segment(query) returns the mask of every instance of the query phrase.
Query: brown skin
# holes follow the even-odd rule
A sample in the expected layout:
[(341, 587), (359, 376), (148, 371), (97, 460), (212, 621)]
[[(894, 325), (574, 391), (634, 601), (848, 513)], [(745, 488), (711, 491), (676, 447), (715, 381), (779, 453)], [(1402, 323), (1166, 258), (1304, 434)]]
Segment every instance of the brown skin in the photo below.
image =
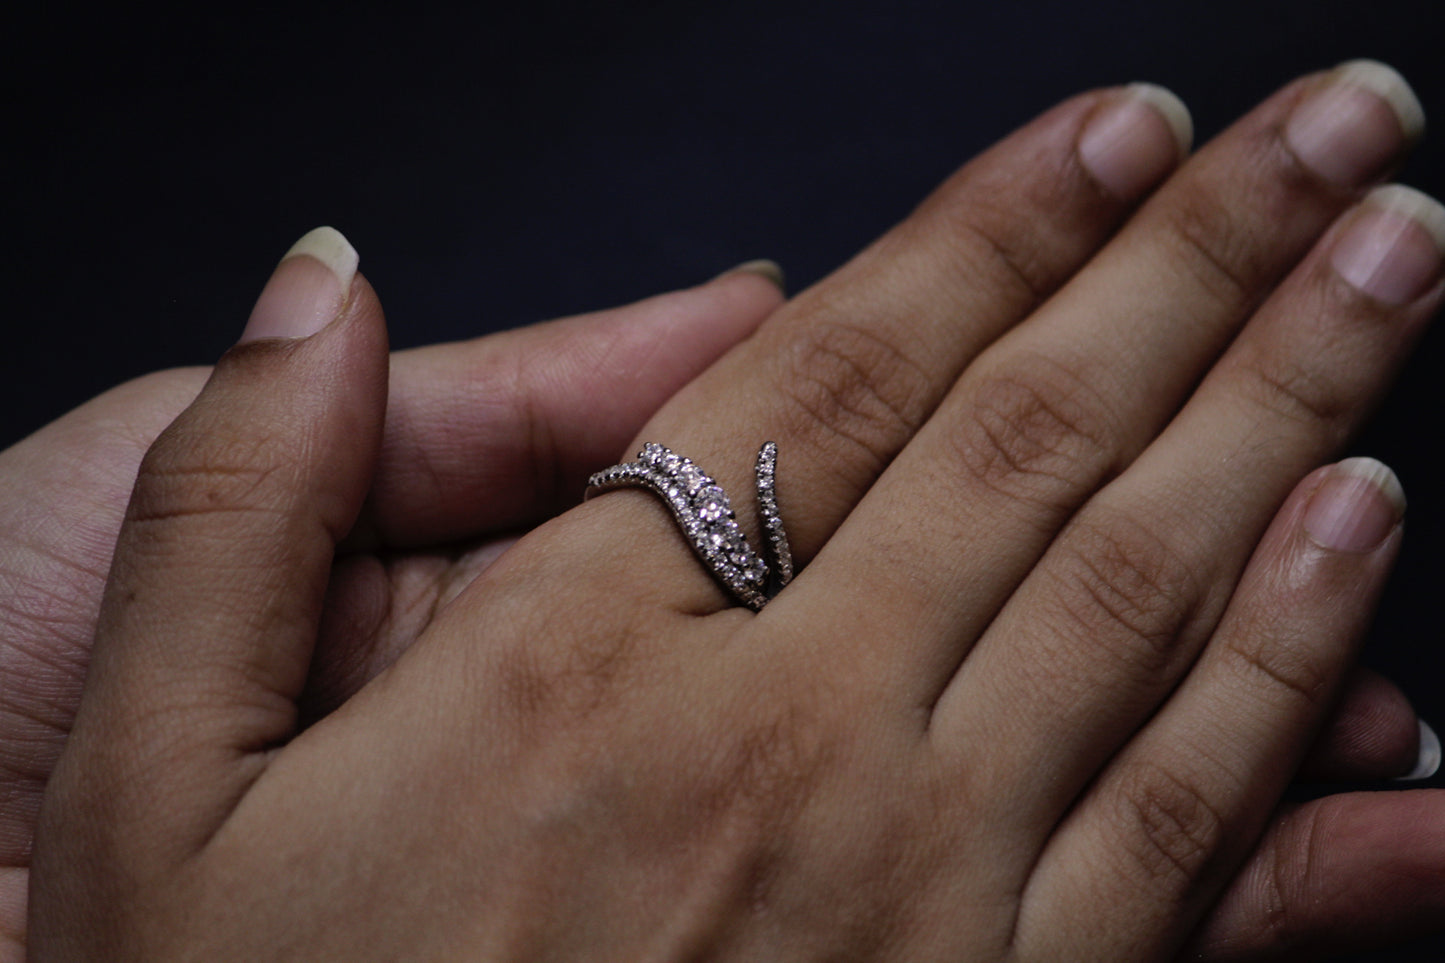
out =
[[(656, 351), (650, 337), (619, 343), (617, 322), (645, 330), (652, 312), (665, 308), (674, 342), (682, 351), (723, 350), (694, 332), (745, 333), (780, 302), (771, 288), (741, 274), (685, 295), (703, 312), (688, 309), (673, 295), (614, 312), (438, 348), (402, 353), (393, 358), (390, 422), (385, 433), (394, 468), (380, 467), (378, 489), (395, 488), (388, 543), (426, 542), (406, 535), (427, 520), (401, 512), (408, 500), (443, 514), (440, 524), (484, 539), (468, 551), (440, 546), (433, 553), (345, 552), (334, 568), (326, 613), (302, 711), (315, 718), (337, 707), (385, 667), (414, 639), (418, 629), (397, 614), (425, 610), (431, 598), (466, 580), (512, 540), (493, 541), (485, 533), (518, 528), (565, 508), (586, 475), (637, 430), (654, 400), (639, 392), (632, 371)], [(11, 603), (3, 625), (7, 685), (0, 699), (5, 759), (0, 833), (5, 841), (0, 895), (0, 961), (16, 963), (24, 958), (26, 892), (35, 814), (77, 706), (114, 538), (140, 461), (157, 434), (196, 397), (210, 369), (189, 369), (157, 373), (119, 387), (0, 454), (3, 523), (0, 574), (12, 599), (52, 596), (55, 607), (40, 613)], [(1312, 751), (1306, 776), (1344, 780), (1384, 778), (1407, 771), (1414, 761), (1414, 715), (1400, 690), (1375, 674), (1357, 669), (1331, 724)], [(430, 465), (453, 438), (477, 446), (442, 468), (433, 490), (408, 496), (418, 485), (405, 474), (422, 451)], [(508, 406), (478, 404), (466, 391), (491, 383), (504, 385), (538, 413), (530, 419)], [(562, 453), (547, 451), (544, 436), (577, 450), (559, 477), (558, 491), (539, 490), (531, 481)], [(622, 353), (615, 371), (626, 382), (609, 385), (590, 359), (606, 349)], [(704, 353), (674, 360), (672, 378), (685, 377), (708, 359)], [(631, 406), (599, 418), (596, 400), (610, 395)], [(543, 437), (519, 434), (529, 422), (550, 425)], [(507, 466), (508, 472), (479, 477), (477, 466)], [(383, 541), (374, 527), (352, 543)], [(532, 373), (530, 382), (503, 374), (514, 369)], [(661, 379), (670, 370), (655, 364), (647, 369)], [(84, 536), (70, 528), (78, 518), (88, 527)], [(585, 425), (593, 430), (568, 437), (563, 433)], [(51, 541), (36, 541), (43, 532), (57, 532)]]
[[(1393, 309), (1347, 291), (1328, 270), (1329, 226), (1359, 194), (1303, 178), (1278, 143), (1280, 122), (1317, 79), (1282, 91), (1184, 167), (1085, 268), (1136, 199), (1108, 197), (1079, 170), (1071, 151), (1085, 118), (1115, 91), (1072, 100), (974, 162), (898, 230), (784, 310), (665, 405), (643, 432), (699, 459), (737, 493), (758, 439), (781, 443), (784, 508), (806, 573), (759, 616), (734, 607), (696, 567), (655, 502), (636, 492), (602, 497), (537, 528), (420, 627), (415, 646), (337, 711), (298, 735), (295, 729), (336, 545), (353, 526), (384, 450), (386, 349), (379, 309), (360, 279), (344, 314), (314, 338), (240, 346), (146, 456), (117, 546), (80, 713), (47, 795), (37, 842), (32, 935), (37, 959), (299, 958), (1158, 959), (1178, 951), (1235, 878), (1302, 879), (1288, 892), (1313, 940), (1361, 921), (1308, 915), (1313, 887), (1351, 890), (1372, 925), (1429, 916), (1442, 895), (1430, 882), (1384, 906), (1351, 838), (1327, 839), (1332, 871), (1277, 827), (1249, 854), (1339, 690), (1400, 538), (1396, 516), (1380, 541), (1358, 551), (1328, 551), (1301, 529), (1306, 508), (1337, 470), (1309, 473), (1356, 425), (1439, 300), (1439, 290)], [(1225, 896), (1230, 953), (1247, 953), (1277, 937), (1274, 891), (1236, 887)], [(1137, 366), (1094, 364), (1087, 351), (1120, 338), (1108, 323), (1140, 324)], [(1308, 400), (1260, 394), (1286, 363), (1305, 367)], [(1249, 462), (1241, 476), (1183, 488), (1219, 458), (1212, 445)], [(1166, 312), (1098, 304), (1098, 291), (1156, 293)], [(1264, 197), (1303, 211), (1299, 219), (1250, 221), (1244, 201)], [(1222, 206), (1242, 215), (1201, 226), (1178, 213)], [(1235, 270), (1217, 291), (1194, 258)], [(1292, 339), (1278, 333), (1300, 313), (1315, 320)], [(1189, 222), (1202, 231), (1180, 245), (1169, 234)], [(1211, 372), (1173, 421), (1187, 386)], [(988, 203), (1009, 183), (1019, 204)], [(1417, 846), (1399, 861), (1443, 859)], [(1198, 747), (1229, 747), (1202, 764)]]
[[(694, 289), (656, 297), (629, 306), (453, 344), (400, 352), (393, 357), (385, 438), (370, 500), (333, 572), (330, 612), (312, 664), (303, 711), (315, 717), (347, 698), (393, 660), (417, 632), (402, 616), (427, 607), (446, 586), (468, 581), (495, 546), (576, 502), (588, 473), (608, 461), (668, 395), (754, 328), (783, 301), (779, 289), (754, 273), (736, 273)], [(0, 660), (5, 678), (0, 709), (0, 962), (16, 963), (24, 958), (26, 882), (40, 797), (70, 730), (80, 695), (114, 544), (142, 457), (160, 431), (194, 400), (211, 369), (160, 371), (109, 391), (0, 454)], [(646, 363), (651, 377), (639, 380), (635, 371)]]

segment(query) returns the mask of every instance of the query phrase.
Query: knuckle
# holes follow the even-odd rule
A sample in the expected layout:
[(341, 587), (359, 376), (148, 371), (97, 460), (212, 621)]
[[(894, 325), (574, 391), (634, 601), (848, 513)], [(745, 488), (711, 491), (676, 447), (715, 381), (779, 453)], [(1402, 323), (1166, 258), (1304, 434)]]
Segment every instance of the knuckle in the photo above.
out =
[(995, 211), (988, 207), (975, 207), (965, 215), (954, 216), (950, 221), (952, 244), (957, 255), (956, 262), (973, 265), (975, 275), (981, 274), (987, 277), (996, 285), (1000, 283), (1017, 291), (1020, 303), (1039, 304), (1051, 290), (1050, 277), (1044, 259), (1036, 249), (1037, 239), (1018, 230), (1022, 225), (1037, 225), (1037, 219), (1020, 217), (1017, 210)]
[(1136, 764), (1126, 772), (1117, 796), (1123, 839), (1120, 853), (1127, 858), (1129, 868), (1142, 875), (1142, 882), (1153, 891), (1183, 896), (1189, 886), (1205, 869), (1223, 842), (1226, 828), (1224, 817), (1205, 791), (1188, 777), (1156, 764)]
[[(568, 490), (571, 478), (565, 471), (564, 451), (557, 435), (558, 419), (550, 416), (545, 406), (550, 395), (536, 389), (534, 382), (536, 377), (535, 364), (527, 352), (515, 352), (507, 372), (499, 380), (507, 384), (507, 393), (501, 398), (510, 399), (513, 410), (512, 423), (521, 426), (519, 437), (525, 441), (521, 461), (527, 474), (531, 477), (533, 490), (549, 502)], [(444, 482), (436, 468), (430, 468), (440, 492), (444, 490)]]
[(131, 522), (147, 522), (197, 515), (243, 512), (270, 513), (276, 503), (276, 494), (285, 488), (287, 460), (271, 438), (236, 438), (198, 437), (196, 432), (178, 432), (173, 425), (154, 443), (140, 463), (129, 515)]
[(958, 280), (974, 285), (984, 284), (994, 296), (1006, 296), (1020, 307), (1041, 302), (1057, 286), (1061, 255), (1098, 227), (1097, 192), (1080, 188), (1085, 186), (1072, 162), (1072, 152), (1047, 149), (1032, 154), (1024, 177), (1017, 164), (968, 165), (937, 191), (908, 223), (927, 233), (929, 244), (946, 252), (950, 264), (961, 266)]
[(951, 434), (956, 459), (966, 476), (1008, 497), (1056, 507), (1071, 503), (1078, 493), (1108, 471), (1117, 454), (1101, 401), (1079, 376), (1043, 356), (1031, 356), (1014, 371), (988, 375), (975, 385), (957, 429)]
[(1228, 634), (1216, 642), (1223, 657), (1236, 673), (1257, 688), (1262, 687), (1276, 697), (1297, 698), (1310, 707), (1322, 707), (1330, 695), (1334, 674), (1332, 662), (1307, 641), (1280, 635), (1267, 629), (1260, 631)]
[(1225, 201), (1208, 190), (1198, 190), (1185, 194), (1171, 206), (1165, 216), (1165, 236), (1172, 240), (1175, 257), (1192, 278), (1220, 304), (1235, 304), (1252, 301), (1255, 290), (1265, 271), (1247, 222)]
[(1234, 377), (1235, 388), (1248, 402), (1272, 416), (1288, 423), (1306, 425), (1333, 425), (1343, 421), (1351, 407), (1339, 391), (1322, 376), (1306, 365), (1284, 358), (1263, 359), (1255, 358), (1237, 365)]
[(1332, 823), (1329, 807), (1317, 804), (1296, 810), (1297, 817), (1288, 819), (1288, 831), (1278, 839), (1261, 877), (1261, 911), (1259, 924), (1264, 932), (1261, 942), (1267, 946), (1286, 947), (1292, 944), (1306, 920), (1300, 915), (1300, 909), (1309, 905), (1311, 897), (1322, 885), (1321, 872), (1327, 861), (1321, 858), (1331, 839), (1339, 838)]
[(801, 437), (821, 437), (825, 446), (839, 441), (864, 453), (875, 472), (882, 470), (899, 447), (914, 433), (927, 411), (931, 380), (926, 370), (892, 342), (861, 325), (815, 320), (801, 325), (787, 352), (778, 386), (799, 425)]
[(1066, 635), (1089, 640), (1091, 651), (1102, 645), (1133, 666), (1143, 661), (1150, 672), (1164, 669), (1174, 657), (1177, 637), (1201, 600), (1201, 588), (1196, 568), (1170, 541), (1139, 521), (1122, 514), (1106, 520), (1080, 518), (1059, 544), (1058, 562), (1052, 568), (1059, 608), (1071, 629)]

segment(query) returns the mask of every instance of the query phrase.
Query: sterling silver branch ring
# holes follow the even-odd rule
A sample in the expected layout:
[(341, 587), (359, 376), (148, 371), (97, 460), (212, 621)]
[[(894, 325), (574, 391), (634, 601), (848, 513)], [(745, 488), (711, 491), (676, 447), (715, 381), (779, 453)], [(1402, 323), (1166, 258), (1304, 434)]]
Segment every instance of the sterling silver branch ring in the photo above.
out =
[(764, 531), (766, 561), (751, 548), (721, 487), (695, 463), (654, 442), (645, 445), (634, 462), (622, 463), (591, 476), (585, 498), (622, 487), (641, 487), (654, 493), (666, 504), (704, 566), (742, 603), (758, 611), (791, 580), (794, 571), (791, 553), (778, 508), (776, 489), (777, 444), (769, 441), (762, 446), (755, 461), (758, 508)]

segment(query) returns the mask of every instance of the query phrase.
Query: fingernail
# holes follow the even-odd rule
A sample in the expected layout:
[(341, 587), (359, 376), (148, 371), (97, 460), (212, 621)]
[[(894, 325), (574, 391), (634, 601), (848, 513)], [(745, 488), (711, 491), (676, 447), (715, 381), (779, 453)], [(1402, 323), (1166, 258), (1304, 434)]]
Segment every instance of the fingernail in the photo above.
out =
[(1081, 163), (1098, 182), (1115, 197), (1127, 200), (1136, 198), (1162, 179), (1190, 149), (1193, 133), (1192, 122), (1188, 109), (1178, 97), (1166, 89), (1153, 84), (1135, 83), (1123, 89), (1114, 99), (1095, 111), (1080, 137), (1077, 147)]
[(1336, 243), (1331, 256), (1331, 264), (1344, 280), (1366, 294), (1387, 304), (1404, 305), (1420, 297), (1438, 283), (1445, 260), (1445, 207), (1423, 193), (1401, 185), (1389, 185), (1372, 191)]
[(1311, 497), (1303, 518), (1303, 526), (1307, 534), (1318, 544), (1330, 550), (1353, 553), (1366, 553), (1380, 545), (1399, 523), (1405, 511), (1404, 492), (1393, 470), (1373, 458), (1350, 458), (1337, 463)]
[(1300, 161), (1330, 182), (1345, 188), (1357, 187), (1379, 177), (1404, 148), (1420, 136), (1424, 128), (1424, 111), (1408, 83), (1392, 68), (1376, 61), (1358, 60), (1339, 65), (1294, 111), (1285, 126), (1285, 140)]
[(1408, 774), (1398, 777), (1397, 781), (1418, 781), (1431, 778), (1439, 771), (1442, 760), (1442, 749), (1440, 739), (1433, 729), (1424, 720), (1419, 720), (1419, 749), (1415, 768)]
[(745, 262), (727, 270), (718, 275), (716, 279), (739, 273), (745, 273), (757, 275), (764, 278), (772, 283), (782, 292), (786, 294), (785, 277), (783, 270), (776, 262), (766, 259), (757, 259)]
[(341, 233), (330, 227), (319, 227), (306, 234), (287, 251), (260, 295), (240, 339), (242, 343), (265, 338), (301, 338), (315, 334), (331, 322), (345, 305), (358, 265), (358, 254)]

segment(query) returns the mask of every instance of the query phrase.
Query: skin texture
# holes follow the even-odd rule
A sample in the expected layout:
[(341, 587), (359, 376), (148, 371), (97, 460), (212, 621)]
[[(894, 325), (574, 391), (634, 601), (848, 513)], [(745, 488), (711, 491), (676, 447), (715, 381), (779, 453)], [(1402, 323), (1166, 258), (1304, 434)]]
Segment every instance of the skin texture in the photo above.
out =
[[(521, 531), (577, 502), (587, 474), (614, 453), (673, 390), (754, 328), (782, 302), (779, 288), (754, 273), (736, 273), (693, 289), (655, 297), (629, 306), (456, 344), (399, 352), (392, 361), (389, 407), (373, 494), (333, 571), (328, 615), (312, 663), (303, 711), (315, 717), (349, 696), (396, 658), (415, 633), (403, 614), (428, 611), (448, 585), (464, 584)], [(0, 959), (7, 963), (23, 960), (28, 870), (39, 800), (69, 731), (79, 699), (114, 543), (142, 457), (160, 431), (194, 400), (211, 371), (201, 368), (159, 372), (118, 387), (0, 454), (0, 664), (5, 682), (0, 701)], [(323, 266), (307, 260), (285, 264), (281, 281), (312, 281)], [(634, 372), (645, 365), (652, 377), (640, 382)]]
[[(1228, 952), (1243, 956), (1289, 941), (1266, 879), (1289, 879), (1309, 937), (1327, 940), (1340, 918), (1308, 917), (1313, 887), (1371, 889), (1350, 839), (1330, 840), (1335, 871), (1319, 879), (1284, 825), (1239, 873), (1334, 700), (1399, 540), (1400, 504), (1386, 488), (1353, 486), (1350, 503), (1379, 530), (1345, 547), (1308, 522), (1351, 475), (1343, 466), (1311, 472), (1356, 426), (1440, 297), (1438, 280), (1404, 304), (1385, 304), (1339, 283), (1328, 259), (1366, 184), (1328, 183), (1281, 146), (1280, 133), (1296, 104), (1331, 81), (1317, 76), (1283, 91), (1197, 156), (1115, 234), (1138, 198), (1110, 196), (1075, 160), (1080, 130), (1118, 91), (1066, 103), (967, 167), (895, 232), (786, 308), (666, 404), (642, 432), (694, 457), (737, 493), (756, 439), (778, 439), (785, 514), (805, 573), (758, 617), (734, 607), (692, 563), (658, 504), (636, 492), (600, 498), (537, 528), (418, 626), (416, 645), (338, 710), (297, 734), (311, 653), (326, 624), (334, 548), (354, 527), (385, 454), (387, 360), (379, 309), (359, 278), (336, 321), (311, 338), (245, 343), (225, 358), (200, 397), (149, 449), (119, 537), (80, 713), (46, 798), (37, 844), (32, 931), (37, 958), (414, 958), (1159, 959), (1180, 951), (1223, 893)], [(1424, 879), (1398, 914), (1426, 920), (1440, 894)], [(1405, 147), (1399, 130), (1369, 178)], [(1223, 454), (1240, 479), (1208, 475)], [(1013, 203), (989, 205), (1007, 181)]]
[[(781, 302), (773, 290), (742, 274), (684, 293), (592, 316), (395, 356), (382, 462), (376, 483), (374, 505), (398, 506), (357, 527), (336, 563), (301, 711), (305, 719), (326, 716), (387, 666), (414, 640), (419, 622), (403, 617), (449, 597), (515, 541), (506, 535), (570, 506), (587, 472), (607, 461), (669, 388), (729, 345), (718, 338), (742, 337)], [(0, 870), (0, 961), (23, 960), (28, 870), (36, 811), (77, 706), (113, 543), (142, 456), (161, 430), (195, 398), (210, 369), (163, 371), (117, 388), (0, 455), (3, 580), (10, 600), (49, 598), (44, 609), (13, 602), (4, 611), (3, 787), (4, 866)], [(1305, 779), (1346, 781), (1396, 776), (1409, 770), (1415, 759), (1415, 716), (1396, 686), (1367, 670), (1356, 670), (1328, 727), (1305, 762)], [(478, 540), (402, 556), (394, 546), (427, 546), (422, 524), (444, 539), (451, 530)], [(652, 393), (639, 392), (634, 370), (643, 366), (659, 380)], [(676, 353), (661, 359), (652, 332), (666, 318), (662, 333)], [(625, 407), (598, 412), (597, 401), (610, 397)], [(481, 396), (489, 383), (503, 386), (494, 401)], [(556, 475), (551, 489), (534, 481)]]

